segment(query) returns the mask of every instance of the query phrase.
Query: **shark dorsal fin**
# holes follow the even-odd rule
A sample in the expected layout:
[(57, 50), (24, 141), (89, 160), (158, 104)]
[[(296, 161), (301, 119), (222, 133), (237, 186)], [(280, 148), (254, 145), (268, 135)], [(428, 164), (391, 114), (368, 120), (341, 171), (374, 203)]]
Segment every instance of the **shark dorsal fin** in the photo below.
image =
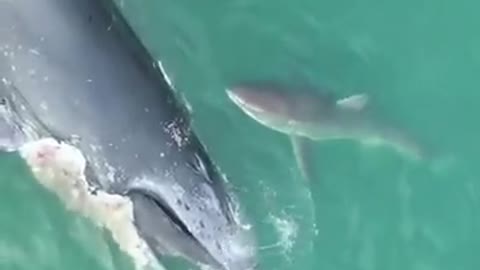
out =
[(364, 110), (368, 103), (368, 95), (366, 94), (355, 94), (357, 95), (352, 95), (342, 99), (337, 100), (336, 102), (337, 106), (341, 107), (342, 108), (359, 111)]

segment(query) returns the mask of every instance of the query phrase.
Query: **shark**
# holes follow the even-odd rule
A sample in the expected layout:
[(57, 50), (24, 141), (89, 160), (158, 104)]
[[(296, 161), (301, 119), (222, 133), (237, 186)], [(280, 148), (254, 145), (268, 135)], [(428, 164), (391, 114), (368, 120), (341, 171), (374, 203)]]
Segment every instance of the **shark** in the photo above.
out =
[(297, 164), (304, 177), (308, 180), (312, 178), (309, 154), (309, 141), (352, 140), (370, 146), (387, 146), (405, 156), (415, 160), (421, 160), (426, 158), (427, 154), (422, 144), (408, 132), (384, 119), (372, 115), (370, 96), (365, 93), (359, 93), (344, 97), (337, 97), (330, 91), (319, 92), (310, 87), (297, 88), (284, 83), (266, 80), (262, 81), (256, 80), (237, 83), (227, 88), (226, 92), (229, 99), (247, 115), (259, 123), (271, 129), (290, 136)]

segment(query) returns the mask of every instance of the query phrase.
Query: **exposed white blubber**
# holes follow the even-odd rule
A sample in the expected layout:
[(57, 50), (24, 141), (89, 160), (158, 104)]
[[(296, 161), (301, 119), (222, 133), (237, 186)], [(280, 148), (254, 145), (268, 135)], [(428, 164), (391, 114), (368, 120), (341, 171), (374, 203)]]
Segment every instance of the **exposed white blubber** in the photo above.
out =
[(98, 226), (109, 230), (113, 238), (118, 244), (120, 249), (132, 257), (137, 270), (156, 269), (164, 270), (163, 266), (159, 264), (144, 241), (140, 237), (133, 223), (133, 207), (131, 201), (126, 197), (114, 194), (110, 194), (99, 190), (93, 194), (89, 191), (84, 172), (86, 165), (86, 161), (80, 150), (70, 144), (60, 143), (51, 138), (44, 138), (24, 144), (19, 150), (21, 156), (29, 166), (35, 178), (46, 188), (57, 195), (69, 210), (77, 212), (90, 219)]

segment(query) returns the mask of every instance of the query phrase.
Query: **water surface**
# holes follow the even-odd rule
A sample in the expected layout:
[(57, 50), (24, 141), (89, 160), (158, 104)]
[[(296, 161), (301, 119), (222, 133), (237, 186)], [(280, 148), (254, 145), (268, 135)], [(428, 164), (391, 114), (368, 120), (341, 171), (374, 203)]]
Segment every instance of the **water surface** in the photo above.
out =
[[(275, 1), (231, 0), (220, 1), (154, 0), (147, 1), (117, 0), (147, 46), (163, 64), (178, 90), (192, 106), (194, 126), (213, 158), (236, 188), (243, 206), (252, 219), (261, 247), (259, 269), (404, 270), (479, 269), (480, 228), (478, 211), (480, 204), (480, 173), (476, 164), (480, 153), (480, 126), (477, 119), (480, 112), (480, 41), (478, 11), (480, 4), (472, 0), (446, 1), (425, 0), (387, 1), (370, 0), (362, 1)], [(361, 92), (369, 94), (374, 112), (412, 131), (427, 145), (439, 153), (439, 159), (432, 163), (415, 163), (386, 148), (373, 148), (346, 141), (314, 143), (317, 179), (307, 187), (296, 167), (288, 138), (262, 126), (246, 116), (228, 100), (224, 90), (233, 81), (254, 78), (271, 78), (318, 86), (342, 97)], [(0, 164), (1, 170), (0, 183), (3, 193), (0, 203), (0, 269), (133, 269), (129, 261), (110, 240), (108, 235), (76, 215), (66, 211), (54, 196), (45, 191), (31, 178), (18, 158), (13, 155), (2, 155)], [(177, 261), (167, 260), (172, 269), (190, 269)]]

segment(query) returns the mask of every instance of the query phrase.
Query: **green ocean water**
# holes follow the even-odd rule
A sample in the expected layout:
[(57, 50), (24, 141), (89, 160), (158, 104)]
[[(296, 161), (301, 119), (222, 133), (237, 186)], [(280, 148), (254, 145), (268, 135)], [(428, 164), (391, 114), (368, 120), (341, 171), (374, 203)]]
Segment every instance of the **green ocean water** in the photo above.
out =
[[(255, 1), (251, 0), (199, 1), (175, 0), (117, 0), (147, 46), (163, 64), (177, 89), (191, 105), (195, 129), (212, 156), (235, 188), (247, 215), (251, 217), (260, 247), (260, 269), (397, 270), (480, 270), (480, 218), (480, 173), (478, 167), (480, 128), (477, 118), (480, 113), (480, 20), (477, 13), (480, 4), (472, 0), (444, 1), (427, 0), (385, 1), (372, 0), (302, 1)], [(316, 178), (307, 186), (297, 169), (288, 137), (255, 123), (228, 100), (224, 90), (232, 81), (255, 78), (271, 78), (310, 84), (329, 89), (340, 97), (362, 92), (370, 95), (372, 111), (410, 130), (439, 156), (434, 162), (414, 162), (387, 148), (371, 147), (347, 141), (313, 143)], [(0, 243), (0, 269), (134, 269), (128, 257), (121, 253), (108, 235), (77, 215), (67, 211), (57, 198), (40, 187), (31, 177), (17, 155), (10, 154), (1, 156)], [(170, 259), (166, 264), (171, 269), (189, 269)]]

